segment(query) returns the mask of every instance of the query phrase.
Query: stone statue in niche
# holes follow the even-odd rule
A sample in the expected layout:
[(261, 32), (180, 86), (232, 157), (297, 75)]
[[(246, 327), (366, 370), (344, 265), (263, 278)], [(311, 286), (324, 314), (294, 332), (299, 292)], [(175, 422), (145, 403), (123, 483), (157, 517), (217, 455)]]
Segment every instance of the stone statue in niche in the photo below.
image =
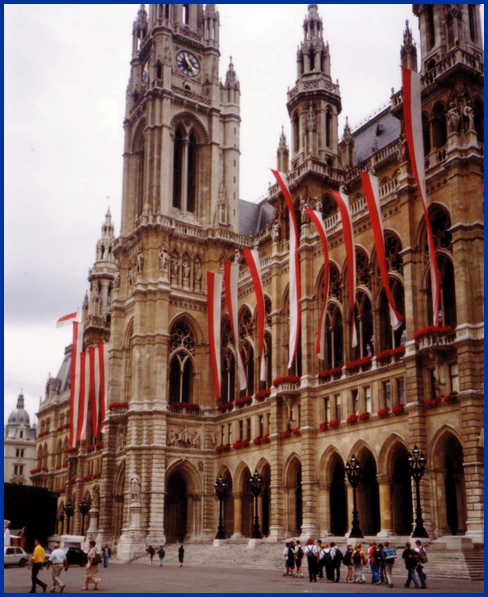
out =
[(159, 256), (159, 263), (160, 271), (165, 272), (167, 271), (170, 258), (168, 251), (164, 246), (160, 251)]
[(272, 230), (273, 240), (275, 242), (279, 242), (280, 238), (280, 224), (278, 219), (274, 221)]
[(202, 277), (203, 277), (202, 266), (200, 258), (197, 257), (195, 261), (194, 270), (194, 278), (195, 284), (196, 286), (201, 287)]
[(172, 259), (171, 264), (172, 275), (178, 282), (180, 266), (180, 262), (178, 256), (174, 255)]
[(451, 133), (459, 133), (459, 127), (461, 118), (459, 110), (455, 105), (454, 102), (450, 102), (449, 108), (447, 112), (447, 116), (448, 132)]
[(97, 509), (99, 508), (100, 500), (100, 486), (97, 482), (90, 490), (91, 505), (91, 509)]
[(137, 270), (138, 273), (142, 273), (144, 268), (144, 255), (142, 251), (142, 249), (138, 254), (136, 258), (136, 262)]
[(135, 472), (131, 476), (130, 482), (130, 486), (131, 502), (140, 502), (141, 488), (141, 483), (139, 475)]
[(115, 289), (119, 289), (120, 287), (120, 273), (118, 270), (117, 272), (114, 279), (114, 287)]
[(465, 117), (465, 119), (467, 126), (467, 130), (470, 131), (474, 131), (475, 129), (475, 124), (474, 111), (471, 102), (468, 102), (464, 108), (463, 112)]
[(190, 262), (188, 258), (184, 258), (182, 266), (183, 274), (183, 279), (187, 281), (190, 279), (191, 269)]
[(126, 445), (126, 429), (124, 428), (120, 428), (119, 431), (117, 441), (117, 450), (120, 451), (124, 449)]

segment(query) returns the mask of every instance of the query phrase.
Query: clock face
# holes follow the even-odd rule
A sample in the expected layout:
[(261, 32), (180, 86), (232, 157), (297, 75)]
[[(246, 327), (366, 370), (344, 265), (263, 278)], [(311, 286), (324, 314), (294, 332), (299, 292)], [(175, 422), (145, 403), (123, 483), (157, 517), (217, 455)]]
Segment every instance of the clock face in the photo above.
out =
[(177, 54), (176, 61), (177, 65), (181, 72), (186, 76), (191, 77), (197, 77), (200, 73), (200, 64), (197, 58), (191, 53), (187, 51), (181, 51)]

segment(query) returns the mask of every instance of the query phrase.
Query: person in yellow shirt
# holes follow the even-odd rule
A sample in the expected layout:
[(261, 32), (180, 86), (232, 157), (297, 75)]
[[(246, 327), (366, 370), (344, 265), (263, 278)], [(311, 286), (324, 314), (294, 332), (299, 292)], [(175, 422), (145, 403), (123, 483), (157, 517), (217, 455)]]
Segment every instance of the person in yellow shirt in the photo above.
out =
[(47, 585), (37, 578), (39, 573), (42, 569), (44, 565), (45, 561), (45, 552), (39, 540), (36, 538), (34, 543), (35, 547), (34, 552), (28, 569), (32, 568), (32, 588), (30, 593), (36, 593), (36, 584), (42, 587), (44, 594), (46, 591)]

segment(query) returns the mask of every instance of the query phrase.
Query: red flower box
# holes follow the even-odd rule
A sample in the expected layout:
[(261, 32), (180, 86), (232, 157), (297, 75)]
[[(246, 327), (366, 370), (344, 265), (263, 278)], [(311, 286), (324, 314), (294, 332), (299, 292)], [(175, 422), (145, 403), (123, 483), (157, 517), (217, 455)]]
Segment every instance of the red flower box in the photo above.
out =
[(250, 441), (248, 440), (242, 440), (241, 444), (241, 448), (246, 448), (250, 446)]
[(318, 376), (319, 379), (325, 381), (329, 380), (331, 377), (335, 377), (341, 374), (342, 374), (342, 367), (337, 367), (335, 368), (326, 370), (320, 373)]
[(60, 469), (62, 468), (61, 465), (57, 465), (56, 467), (56, 471), (62, 470)]
[(296, 376), (283, 376), (285, 377), (280, 377), (276, 378), (273, 382), (273, 386), (277, 388), (282, 385), (285, 384), (296, 384), (300, 383), (300, 378)]
[(340, 426), (340, 420), (337, 418), (328, 423), (329, 427), (329, 428), (336, 429)]
[(434, 398), (429, 398), (424, 400), (424, 404), (425, 408), (430, 409), (438, 407), (440, 405), (441, 399), (438, 397)]
[(448, 326), (429, 326), (419, 330), (414, 333), (414, 337), (415, 341), (418, 341), (426, 336), (439, 337), (445, 336), (453, 333), (452, 327)]
[(169, 406), (178, 410), (187, 409), (185, 410), (200, 412), (200, 405), (196, 404), (184, 403), (171, 403)]
[(96, 444), (95, 447), (97, 449), (102, 449), (103, 447), (103, 442), (100, 442)]
[(261, 439), (261, 443), (263, 444), (270, 443), (270, 440), (269, 435), (263, 435)]
[(399, 416), (404, 414), (405, 412), (405, 406), (403, 403), (399, 403), (393, 407), (392, 412), (395, 416)]
[(251, 405), (252, 403), (252, 396), (243, 396), (245, 397), (238, 398), (235, 402), (236, 405), (239, 406)]
[(255, 438), (253, 441), (255, 445), (261, 445), (262, 441), (262, 439), (260, 438)]
[(47, 436), (50, 432), (49, 430), (45, 431), (44, 431), (40, 433), (39, 433), (37, 437), (40, 438)]
[(69, 423), (58, 427), (57, 429), (58, 433), (60, 431), (66, 430), (70, 428), (70, 424)]
[(260, 391), (255, 394), (255, 398), (257, 401), (261, 401), (267, 399), (265, 398), (269, 398), (271, 394), (271, 390), (270, 389), (266, 389)]
[(94, 451), (95, 449), (95, 445), (89, 445), (87, 448), (87, 452), (89, 452), (89, 453)]
[(390, 413), (390, 408), (388, 407), (387, 407), (380, 409), (377, 413), (380, 419), (383, 419), (388, 417)]
[(242, 443), (241, 441), (238, 441), (234, 442), (234, 443), (232, 447), (235, 449), (240, 449), (242, 447)]
[(394, 349), (388, 350), (381, 352), (376, 355), (376, 360), (378, 363), (385, 364), (390, 363), (392, 358), (401, 358), (405, 355), (406, 349), (403, 345), (399, 347)]
[(354, 361), (350, 362), (346, 364), (346, 370), (350, 373), (355, 372), (361, 368), (365, 367), (371, 364), (372, 360), (372, 357), (365, 357)]
[(350, 425), (355, 425), (358, 421), (358, 416), (354, 414), (351, 414), (347, 419), (347, 423)]
[(234, 402), (228, 402), (219, 406), (218, 409), (220, 412), (224, 413), (228, 410), (231, 411), (233, 406), (234, 406)]
[(70, 447), (65, 449), (65, 453), (76, 453), (78, 450), (78, 448), (72, 448)]
[(455, 403), (459, 401), (458, 400), (457, 392), (452, 392), (452, 393), (445, 395), (443, 398), (444, 403), (449, 404)]
[(370, 413), (368, 412), (363, 412), (365, 413), (361, 413), (358, 417), (359, 421), (364, 422), (368, 421), (370, 418)]
[(300, 435), (300, 428), (296, 428), (292, 430), (292, 434), (296, 436)]
[(37, 468), (33, 469), (30, 472), (31, 476), (32, 475), (36, 474), (42, 471), (42, 468), (40, 467)]
[(70, 485), (72, 485), (76, 484), (76, 479), (73, 479), (69, 481)]
[(325, 422), (320, 423), (319, 428), (323, 431), (327, 431), (328, 429), (329, 424), (328, 421), (323, 421)]
[(287, 430), (288, 431), (285, 431), (281, 432), (281, 437), (284, 439), (290, 438), (292, 436), (292, 432)]
[(115, 409), (118, 408), (128, 408), (129, 404), (128, 402), (121, 402), (119, 403), (116, 402), (109, 404), (109, 410)]

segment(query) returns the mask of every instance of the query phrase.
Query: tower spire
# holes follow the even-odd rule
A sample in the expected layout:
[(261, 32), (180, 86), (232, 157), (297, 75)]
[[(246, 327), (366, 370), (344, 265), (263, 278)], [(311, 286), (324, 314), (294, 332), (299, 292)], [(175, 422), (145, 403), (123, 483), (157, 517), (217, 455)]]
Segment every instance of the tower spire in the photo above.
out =
[(279, 142), (277, 153), (277, 167), (278, 171), (288, 174), (289, 170), (289, 150), (284, 130), (283, 126)]
[(406, 27), (403, 36), (403, 42), (400, 53), (401, 57), (401, 65), (415, 72), (419, 71), (418, 70), (417, 59), (417, 49), (415, 43), (413, 39), (412, 31), (409, 26), (409, 22), (407, 19), (406, 23)]

